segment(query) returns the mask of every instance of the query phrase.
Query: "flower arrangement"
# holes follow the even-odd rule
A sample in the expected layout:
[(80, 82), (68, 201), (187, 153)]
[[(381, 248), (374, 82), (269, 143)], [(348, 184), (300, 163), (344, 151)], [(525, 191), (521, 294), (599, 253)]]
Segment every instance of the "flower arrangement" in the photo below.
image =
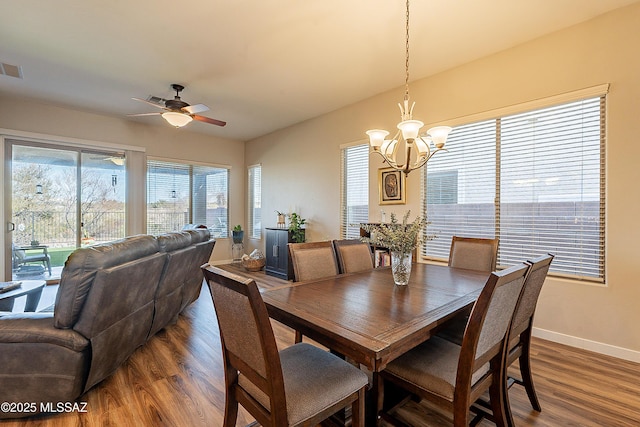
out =
[(423, 239), (432, 240), (435, 236), (431, 235), (425, 236), (421, 236), (421, 231), (425, 225), (430, 224), (423, 218), (418, 216), (413, 223), (407, 223), (411, 211), (407, 211), (404, 216), (402, 223), (399, 223), (394, 213), (391, 213), (391, 223), (375, 224), (362, 224), (361, 227), (370, 234), (370, 237), (361, 237), (360, 240), (366, 243), (387, 248), (393, 252), (410, 253), (422, 243)]

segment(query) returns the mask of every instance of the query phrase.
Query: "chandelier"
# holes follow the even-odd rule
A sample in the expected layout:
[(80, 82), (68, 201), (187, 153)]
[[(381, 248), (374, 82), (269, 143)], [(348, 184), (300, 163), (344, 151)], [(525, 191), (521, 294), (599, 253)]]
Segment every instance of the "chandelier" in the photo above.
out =
[(446, 126), (439, 126), (431, 128), (427, 131), (426, 135), (420, 136), (420, 130), (424, 125), (423, 121), (413, 120), (412, 115), (415, 102), (409, 104), (409, 0), (406, 0), (406, 7), (405, 93), (403, 104), (398, 104), (401, 114), (401, 121), (397, 126), (398, 130), (392, 139), (385, 139), (389, 133), (385, 130), (373, 129), (366, 132), (370, 139), (370, 145), (375, 153), (380, 154), (389, 166), (408, 175), (410, 171), (420, 168), (436, 153), (443, 150), (448, 135), (453, 128)]

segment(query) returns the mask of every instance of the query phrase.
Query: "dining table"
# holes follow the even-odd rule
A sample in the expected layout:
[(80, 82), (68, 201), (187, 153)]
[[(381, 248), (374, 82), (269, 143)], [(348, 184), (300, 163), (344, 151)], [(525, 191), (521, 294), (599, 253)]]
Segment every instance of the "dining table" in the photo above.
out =
[(367, 405), (367, 425), (374, 423), (377, 410), (377, 374), (390, 362), (431, 337), (447, 321), (472, 306), (489, 277), (489, 273), (424, 263), (413, 263), (408, 286), (395, 286), (390, 267), (378, 268), (357, 273), (344, 274), (314, 281), (294, 282), (260, 290), (270, 317), (300, 332), (305, 336), (364, 367), (372, 372), (371, 396)]

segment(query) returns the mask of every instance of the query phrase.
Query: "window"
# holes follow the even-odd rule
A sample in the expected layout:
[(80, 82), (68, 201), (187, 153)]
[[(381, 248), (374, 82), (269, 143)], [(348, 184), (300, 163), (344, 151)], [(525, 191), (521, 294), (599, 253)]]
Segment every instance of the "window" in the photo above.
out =
[(551, 268), (552, 273), (599, 281), (604, 280), (604, 222), (605, 176), (604, 171), (605, 99), (605, 95), (456, 127), (449, 138), (450, 152), (427, 164), (425, 188), (425, 208), (430, 222), (429, 233), (438, 237), (424, 245), (423, 255), (434, 258), (447, 258), (452, 235), (500, 238), (498, 265), (508, 266), (550, 251), (556, 255)]
[(149, 159), (147, 167), (147, 232), (151, 234), (158, 234), (182, 229), (185, 224), (205, 224), (210, 229), (213, 236), (221, 238), (228, 237), (228, 169), (224, 168), (168, 162)]
[(359, 224), (368, 222), (369, 178), (369, 144), (351, 146), (342, 149), (341, 186), (342, 184), (341, 199), (341, 207), (342, 211), (341, 224), (341, 237), (345, 239), (360, 238), (360, 232)]
[(250, 238), (261, 239), (261, 165), (255, 165), (248, 168), (248, 234)]

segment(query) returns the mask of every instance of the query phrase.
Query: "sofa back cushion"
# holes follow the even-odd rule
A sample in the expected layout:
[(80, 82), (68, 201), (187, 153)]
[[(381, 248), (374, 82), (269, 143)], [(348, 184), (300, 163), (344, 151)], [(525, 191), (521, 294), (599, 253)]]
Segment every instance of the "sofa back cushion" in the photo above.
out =
[(54, 314), (54, 326), (58, 328), (71, 328), (76, 322), (83, 307), (96, 275), (99, 270), (107, 268), (159, 252), (158, 241), (151, 235), (136, 235), (112, 242), (78, 249), (71, 254), (65, 263), (56, 299)]
[(196, 244), (196, 243), (208, 241), (211, 237), (211, 235), (209, 229), (205, 228), (198, 228), (194, 229), (187, 229), (183, 231), (186, 232), (190, 234), (191, 236), (191, 243)]
[(172, 232), (159, 235), (155, 238), (158, 240), (159, 248), (160, 252), (169, 252), (184, 248), (190, 246), (192, 243), (192, 235), (185, 231), (180, 232)]

